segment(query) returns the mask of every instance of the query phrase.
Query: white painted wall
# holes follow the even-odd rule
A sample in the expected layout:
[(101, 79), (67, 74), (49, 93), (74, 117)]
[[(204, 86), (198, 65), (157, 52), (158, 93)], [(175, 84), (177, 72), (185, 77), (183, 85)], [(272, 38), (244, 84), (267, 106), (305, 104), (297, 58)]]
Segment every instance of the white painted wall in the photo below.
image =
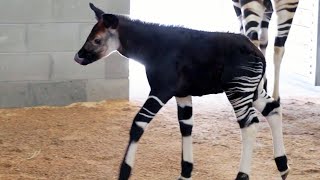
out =
[(294, 19), (292, 27), (287, 41), (286, 47), (286, 51), (284, 57), (284, 67), (289, 71), (297, 74), (306, 81), (311, 84), (315, 84), (316, 55), (317, 49), (317, 42), (316, 42), (318, 31), (317, 24), (318, 26), (318, 12), (319, 0), (300, 0)]
[[(190, 28), (209, 31), (220, 31), (239, 32), (239, 23), (236, 17), (231, 0), (141, 0), (131, 0), (131, 4), (130, 13), (132, 17), (147, 21), (165, 24), (182, 25)], [(319, 0), (300, 0), (300, 2), (286, 46), (286, 50), (281, 69), (280, 83), (282, 84), (280, 90), (281, 94), (300, 94), (306, 92), (300, 88), (295, 86), (302, 86), (310, 90), (314, 95), (313, 88), (315, 74), (316, 52), (317, 46), (316, 42), (317, 26), (317, 11)], [(130, 64), (130, 95), (132, 99), (139, 98), (145, 98), (149, 91), (148, 85), (143, 66), (131, 61)], [(267, 49), (267, 74), (269, 85), (269, 90), (272, 91), (273, 77), (273, 52), (274, 36), (276, 32), (276, 20), (274, 15), (270, 25), (269, 38), (270, 36), (269, 45)], [(293, 87), (296, 91), (292, 91)]]
[[(231, 0), (160, 0), (162, 1), (154, 0), (131, 0), (130, 9), (130, 17), (137, 18), (146, 21), (160, 23), (160, 24), (179, 25), (194, 29), (210, 31), (220, 31), (239, 32), (239, 23), (234, 11)], [(130, 98), (133, 99), (140, 98), (142, 99), (146, 97), (150, 89), (148, 85), (143, 66), (133, 61), (130, 61)]]

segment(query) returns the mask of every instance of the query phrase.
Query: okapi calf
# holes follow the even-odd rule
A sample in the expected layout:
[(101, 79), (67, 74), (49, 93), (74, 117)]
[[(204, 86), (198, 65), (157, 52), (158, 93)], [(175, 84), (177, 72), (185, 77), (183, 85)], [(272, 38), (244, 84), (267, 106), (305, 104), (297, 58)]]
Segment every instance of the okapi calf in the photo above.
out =
[(119, 180), (129, 179), (133, 165), (138, 143), (147, 126), (157, 113), (172, 97), (176, 98), (178, 109), (178, 117), (182, 139), (182, 149), (181, 172), (179, 179), (190, 179), (193, 167), (192, 136), (191, 138), (193, 124), (192, 111), (192, 101), (191, 96), (200, 96), (225, 92), (234, 109), (242, 134), (242, 152), (239, 172), (236, 178), (238, 180), (248, 180), (249, 178), (253, 149), (257, 131), (255, 124), (259, 122), (255, 109), (262, 113), (267, 119), (272, 131), (275, 161), (282, 178), (286, 179), (289, 169), (283, 143), (282, 122), (282, 116), (280, 104), (268, 95), (263, 88), (263, 83), (262, 79), (265, 72), (266, 61), (263, 55), (255, 45), (250, 42), (244, 35), (228, 33), (207, 32), (188, 29), (181, 27), (167, 26), (134, 20), (124, 16), (105, 13), (90, 3), (90, 7), (94, 11), (98, 21), (93, 28), (84, 45), (75, 56), (75, 61), (82, 65), (87, 65), (107, 56), (112, 52), (117, 51), (127, 58), (135, 59), (144, 65), (151, 90), (148, 98), (134, 119), (131, 127), (129, 143), (120, 169)]

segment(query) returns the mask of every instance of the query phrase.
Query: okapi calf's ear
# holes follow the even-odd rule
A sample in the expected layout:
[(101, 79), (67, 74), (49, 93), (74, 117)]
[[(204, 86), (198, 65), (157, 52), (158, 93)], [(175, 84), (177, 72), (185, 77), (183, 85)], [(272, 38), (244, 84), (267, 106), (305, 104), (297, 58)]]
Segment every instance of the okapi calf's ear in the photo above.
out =
[(90, 8), (93, 10), (96, 16), (96, 19), (99, 21), (102, 17), (103, 14), (105, 14), (104, 11), (103, 11), (95, 6), (91, 3), (89, 3)]
[(104, 24), (106, 28), (116, 29), (118, 26), (119, 20), (115, 15), (111, 14), (103, 14), (102, 16)]

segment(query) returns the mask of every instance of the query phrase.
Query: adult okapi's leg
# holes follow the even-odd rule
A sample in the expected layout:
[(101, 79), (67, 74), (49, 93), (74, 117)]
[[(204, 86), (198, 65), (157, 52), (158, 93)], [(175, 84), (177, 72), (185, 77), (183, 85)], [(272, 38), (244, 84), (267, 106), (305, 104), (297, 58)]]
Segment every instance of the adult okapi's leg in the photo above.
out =
[(193, 121), (192, 114), (192, 98), (191, 96), (187, 96), (182, 98), (176, 97), (178, 112), (178, 118), (180, 127), (180, 131), (182, 135), (182, 149), (181, 170), (181, 175), (178, 180), (190, 180), (191, 178), (191, 174), (193, 167), (193, 163), (192, 138), (191, 134), (192, 134)]
[(253, 104), (256, 109), (261, 112), (263, 116), (265, 116), (270, 126), (272, 133), (274, 150), (274, 154), (275, 160), (277, 167), (280, 172), (282, 179), (285, 180), (289, 172), (289, 167), (287, 163), (287, 159), (284, 146), (282, 128), (282, 116), (281, 107), (278, 101), (276, 101), (268, 95), (262, 87), (261, 83), (256, 93), (256, 99)]
[(120, 169), (119, 180), (125, 180), (129, 179), (134, 162), (136, 152), (139, 139), (140, 139), (146, 127), (150, 122), (156, 114), (172, 96), (165, 93), (165, 92), (161, 94), (154, 94), (151, 92), (148, 98), (141, 109), (140, 110), (135, 117), (132, 124), (130, 132), (130, 137), (128, 146)]
[(240, 31), (243, 35), (244, 34), (243, 25), (242, 20), (243, 22), (243, 16), (241, 10), (241, 8), (239, 0), (232, 0), (233, 2), (233, 6), (238, 19), (240, 23)]
[(263, 15), (262, 21), (260, 27), (260, 37), (259, 35), (260, 43), (260, 49), (264, 56), (266, 55), (266, 50), (268, 43), (268, 33), (269, 23), (271, 19), (273, 11), (273, 9), (272, 5), (270, 1), (265, 1), (266, 3), (264, 4), (266, 8)]
[[(266, 4), (264, 4), (266, 8), (265, 10), (261, 24), (260, 35), (259, 37), (260, 41), (260, 49), (264, 56), (266, 56), (266, 49), (268, 45), (268, 33), (269, 23), (272, 16), (273, 10), (273, 9), (272, 5), (270, 1), (266, 1), (265, 0)], [(264, 88), (267, 92), (267, 80), (266, 75), (265, 73), (263, 78), (264, 82)]]
[(261, 2), (260, 1), (252, 0), (240, 0), (241, 10), (243, 17), (244, 34), (259, 48), (260, 44), (258, 34), (259, 34), (260, 26), (263, 16), (265, 8)]
[(275, 0), (275, 8), (277, 16), (277, 35), (275, 39), (274, 50), (274, 83), (273, 98), (277, 100), (280, 100), (279, 93), (279, 88), (280, 68), (281, 63), (285, 50), (285, 43), (290, 30), (293, 19), (296, 9), (298, 5), (298, 0), (289, 0), (285, 1)]

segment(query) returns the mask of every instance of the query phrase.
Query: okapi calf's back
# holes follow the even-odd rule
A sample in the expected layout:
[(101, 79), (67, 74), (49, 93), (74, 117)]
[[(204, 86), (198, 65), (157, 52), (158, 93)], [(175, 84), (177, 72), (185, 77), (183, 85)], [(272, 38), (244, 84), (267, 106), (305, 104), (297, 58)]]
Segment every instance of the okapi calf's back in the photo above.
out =
[(259, 122), (255, 110), (260, 111), (267, 119), (272, 130), (275, 161), (282, 178), (285, 179), (289, 171), (283, 143), (282, 130), (282, 120), (280, 104), (268, 95), (263, 88), (262, 78), (265, 72), (266, 63), (263, 54), (244, 36), (239, 34), (215, 32), (208, 32), (193, 30), (181, 27), (161, 25), (134, 20), (124, 16), (105, 13), (90, 3), (90, 7), (94, 11), (98, 21), (93, 28), (84, 45), (75, 56), (75, 61), (82, 65), (86, 65), (105, 57), (116, 51), (128, 58), (135, 59), (144, 65), (151, 90), (148, 98), (134, 119), (131, 128), (129, 142), (120, 170), (119, 179), (124, 180), (129, 179), (133, 165), (138, 142), (147, 126), (156, 114), (172, 97), (176, 98), (178, 110), (178, 117), (182, 139), (182, 149), (181, 172), (179, 179), (191, 179), (191, 174), (193, 167), (192, 138), (191, 136), (193, 124), (192, 111), (192, 97), (225, 92), (234, 109), (241, 131), (243, 144), (239, 172), (236, 179), (249, 179), (252, 155), (256, 134), (255, 123)]

